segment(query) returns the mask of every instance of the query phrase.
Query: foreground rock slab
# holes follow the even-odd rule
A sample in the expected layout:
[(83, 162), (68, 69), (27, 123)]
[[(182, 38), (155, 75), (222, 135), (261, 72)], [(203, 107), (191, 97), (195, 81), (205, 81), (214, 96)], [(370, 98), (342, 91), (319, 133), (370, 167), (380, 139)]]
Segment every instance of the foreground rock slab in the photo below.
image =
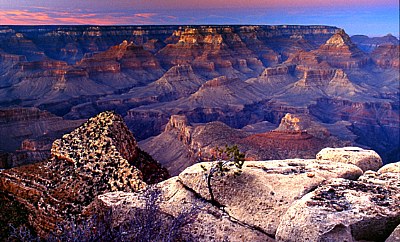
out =
[(381, 174), (372, 171), (368, 171), (356, 181), (341, 179), (333, 179), (327, 185), (323, 185), (294, 203), (282, 218), (277, 230), (276, 237), (278, 241), (384, 241), (391, 233), (400, 222), (400, 181), (398, 173), (385, 173)]
[[(217, 203), (221, 205), (228, 214), (232, 217), (243, 223), (259, 228), (267, 234), (274, 236), (278, 225), (282, 216), (295, 200), (299, 199), (329, 179), (336, 178), (357, 179), (362, 173), (361, 169), (351, 164), (335, 163), (323, 160), (313, 160), (291, 159), (293, 160), (269, 161), (251, 161), (245, 162), (241, 175), (236, 177), (231, 170), (225, 177), (217, 176), (212, 181), (212, 189)], [(207, 173), (203, 168), (209, 170), (211, 163), (199, 163), (188, 168), (179, 175), (179, 178), (184, 185), (206, 200), (210, 200), (207, 184), (204, 178)]]
[(339, 162), (357, 165), (359, 167), (364, 171), (371, 170), (377, 171), (381, 167), (383, 163), (381, 158), (375, 151), (371, 150), (366, 150), (361, 148), (355, 147), (345, 147), (343, 148), (325, 148), (320, 151), (315, 157), (319, 160), (330, 160), (335, 162)]
[[(111, 219), (114, 227), (120, 226), (125, 221), (133, 218), (135, 211), (139, 210), (144, 211), (147, 219), (155, 212), (157, 217), (164, 216), (163, 223), (168, 223), (168, 219), (177, 221), (177, 219), (186, 219), (191, 215), (189, 222), (181, 224), (183, 227), (170, 228), (164, 231), (164, 238), (173, 230), (188, 234), (195, 241), (276, 241), (253, 227), (242, 224), (219, 209), (195, 195), (196, 194), (184, 187), (177, 177), (175, 177), (156, 185), (155, 191), (159, 192), (159, 196), (156, 204), (152, 204), (151, 209), (146, 202), (149, 198), (144, 197), (143, 193), (138, 193), (114, 192), (101, 195), (88, 207), (87, 212), (95, 211), (98, 214), (111, 214)], [(147, 223), (155, 222), (146, 220)], [(153, 210), (156, 205), (157, 210)]]

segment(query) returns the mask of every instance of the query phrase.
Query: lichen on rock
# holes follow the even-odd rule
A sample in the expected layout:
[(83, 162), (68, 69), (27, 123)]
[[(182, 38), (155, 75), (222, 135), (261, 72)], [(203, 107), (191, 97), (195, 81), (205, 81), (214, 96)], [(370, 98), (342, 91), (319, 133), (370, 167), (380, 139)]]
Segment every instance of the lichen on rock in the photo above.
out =
[(12, 196), (30, 211), (29, 223), (39, 235), (46, 237), (48, 233), (54, 229), (56, 224), (62, 221), (78, 218), (85, 207), (91, 203), (97, 196), (107, 192), (116, 191), (134, 192), (145, 188), (147, 184), (160, 181), (169, 177), (168, 172), (149, 156), (138, 148), (136, 141), (120, 116), (112, 112), (104, 112), (88, 120), (88, 121), (70, 133), (55, 141), (52, 146), (52, 157), (42, 162), (31, 165), (0, 171), (0, 190)]
[(397, 173), (385, 173), (381, 174), (373, 171), (368, 171), (356, 181), (344, 179), (332, 179), (328, 184), (321, 186), (314, 191), (306, 195), (292, 205), (282, 218), (277, 230), (276, 238), (281, 241), (358, 241), (362, 240), (373, 241), (382, 241), (389, 236), (394, 229), (400, 222), (400, 181)]

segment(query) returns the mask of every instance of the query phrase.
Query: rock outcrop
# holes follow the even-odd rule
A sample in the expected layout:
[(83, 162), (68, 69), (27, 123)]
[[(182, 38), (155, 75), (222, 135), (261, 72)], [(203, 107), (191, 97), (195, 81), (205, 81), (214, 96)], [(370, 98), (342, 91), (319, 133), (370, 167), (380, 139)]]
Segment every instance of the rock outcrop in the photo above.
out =
[(317, 122), (307, 114), (296, 114), (286, 113), (284, 117), (281, 120), (278, 128), (264, 133), (256, 134), (251, 135), (237, 142), (247, 154), (250, 158), (257, 160), (282, 159), (287, 159), (291, 157), (305, 158), (307, 159), (314, 158), (316, 153), (326, 146), (341, 147), (352, 142), (348, 141), (342, 141), (336, 137), (330, 134), (327, 128)]
[(378, 170), (378, 173), (400, 173), (400, 160), (399, 162), (391, 163), (390, 163), (386, 165), (385, 165)]
[[(377, 240), (382, 241), (389, 236), (400, 221), (398, 205), (399, 188), (398, 173), (379, 173), (371, 171), (363, 172), (360, 168), (352, 164), (325, 160), (289, 159), (291, 160), (246, 161), (240, 175), (235, 174), (233, 164), (224, 176), (215, 175), (210, 183), (216, 201), (211, 201), (207, 182), (204, 178), (211, 166), (209, 162), (199, 163), (187, 168), (178, 176), (158, 184), (152, 188), (159, 196), (153, 206), (157, 206), (157, 213), (168, 215), (170, 219), (182, 218), (182, 214), (194, 208), (190, 222), (182, 224), (180, 229), (192, 235), (194, 240), (200, 241), (241, 240), (264, 241), (303, 241), (308, 238), (313, 241), (364, 240)], [(146, 211), (150, 197), (144, 193), (113, 192), (99, 196), (88, 208), (88, 214), (96, 211), (103, 215), (112, 210), (112, 226), (117, 227), (137, 210)], [(396, 236), (396, 230), (391, 236)]]
[[(160, 208), (155, 215), (158, 217), (168, 215), (163, 221), (164, 223), (172, 218), (178, 219), (177, 216), (191, 216), (189, 221), (183, 224), (183, 227), (172, 228), (174, 232), (181, 231), (188, 233), (195, 241), (224, 241), (222, 240), (237, 241), (247, 240), (254, 241), (274, 241), (271, 237), (249, 226), (244, 226), (235, 219), (228, 216), (222, 211), (198, 197), (181, 183), (177, 177), (175, 177), (156, 185), (156, 191), (160, 192), (157, 204)], [(87, 209), (102, 214), (112, 211), (112, 218), (113, 224), (116, 228), (123, 221), (129, 218), (130, 214), (138, 210), (146, 211), (146, 205), (143, 199), (149, 199), (141, 194), (136, 193), (114, 192), (98, 196), (96, 200)], [(170, 230), (166, 232), (162, 237), (164, 238)], [(183, 237), (183, 241), (189, 238)]]
[(111, 112), (104, 112), (90, 119), (77, 129), (54, 142), (52, 148), (52, 158), (36, 164), (0, 171), (0, 190), (8, 194), (26, 207), (29, 212), (29, 223), (40, 235), (45, 236), (58, 222), (79, 217), (83, 209), (93, 201), (97, 195), (112, 191), (123, 191), (130, 192), (137, 191), (146, 187), (146, 183), (155, 183), (167, 178), (169, 173), (148, 155), (139, 149), (132, 134), (128, 129), (119, 115)]
[(328, 130), (318, 123), (310, 118), (311, 117), (303, 114), (293, 114), (287, 113), (281, 120), (279, 127), (274, 131), (291, 132), (305, 132), (314, 136), (322, 138), (330, 135)]
[(367, 55), (366, 55), (360, 50), (356, 46), (351, 40), (349, 36), (342, 30), (341, 30), (330, 38), (329, 40), (316, 51), (317, 54), (322, 60), (327, 62), (331, 66), (337, 68), (349, 69), (354, 68), (358, 68), (363, 66), (368, 63), (369, 59)]
[(237, 141), (247, 136), (247, 134), (239, 130), (233, 129), (221, 122), (212, 122), (205, 124), (198, 124), (194, 125), (189, 122), (186, 116), (182, 115), (172, 115), (163, 132), (159, 135), (140, 142), (140, 147), (150, 154), (151, 156), (160, 161), (163, 166), (167, 168), (171, 175), (177, 175), (185, 169), (202, 159), (207, 157), (212, 149), (213, 149), (217, 146), (222, 147), (227, 144), (230, 145), (239, 142)]
[(306, 240), (315, 241), (358, 241), (362, 240), (373, 241), (383, 241), (387, 238), (400, 222), (400, 206), (399, 202), (400, 186), (398, 173), (386, 173), (380, 174), (372, 171), (368, 171), (356, 181), (352, 181), (344, 179), (333, 179), (329, 183), (318, 188), (295, 202), (282, 218), (277, 231), (276, 238), (281, 241), (302, 241)]
[(397, 226), (395, 230), (392, 233), (385, 241), (386, 242), (395, 242), (400, 240), (400, 225), (398, 226)]
[(335, 162), (339, 162), (357, 165), (359, 167), (364, 171), (371, 170), (376, 171), (382, 166), (382, 162), (381, 158), (375, 151), (371, 150), (365, 150), (361, 148), (355, 147), (346, 147), (342, 148), (325, 148), (320, 151), (316, 156), (317, 159), (322, 160), (330, 160)]
[[(0, 195), (16, 202), (26, 210), (28, 223), (44, 238), (57, 223), (67, 220), (96, 218), (109, 220), (111, 228), (123, 229), (124, 223), (135, 218), (136, 212), (140, 212), (146, 219), (162, 219), (159, 229), (165, 229), (166, 224), (174, 224), (183, 233), (198, 241), (244, 240), (259, 241), (294, 241), (306, 238), (315, 241), (330, 239), (339, 240), (383, 240), (393, 232), (392, 237), (398, 236), (393, 231), (400, 222), (398, 164), (381, 168), (379, 172), (367, 171), (363, 174), (364, 162), (346, 163), (339, 159), (298, 159), (259, 161), (246, 161), (238, 176), (232, 163), (223, 176), (214, 174), (209, 188), (205, 179), (213, 163), (207, 162), (199, 163), (187, 168), (177, 176), (164, 181), (169, 175), (156, 161), (139, 149), (135, 140), (120, 116), (112, 112), (104, 112), (90, 119), (77, 129), (54, 142), (52, 148), (52, 158), (40, 163), (0, 171)], [(186, 148), (203, 141), (198, 134), (211, 132), (216, 126), (221, 131), (224, 124), (218, 123), (213, 126), (191, 125), (185, 116), (174, 115), (164, 129), (167, 134), (175, 134)], [(301, 120), (295, 115), (286, 115), (280, 132), (300, 132), (305, 128), (313, 128), (312, 121)], [(356, 160), (373, 153), (353, 148), (347, 154), (349, 160)], [(233, 134), (240, 141), (241, 131), (229, 132), (230, 128), (225, 125), (226, 134), (219, 135), (223, 140)], [(341, 155), (348, 149), (336, 149)], [(211, 200), (210, 187), (216, 200)], [(146, 211), (151, 212), (153, 217), (146, 217)], [(175, 223), (178, 219), (188, 219), (183, 222)], [(151, 209), (148, 201), (153, 202)]]
[(242, 129), (234, 129), (220, 122), (212, 122), (205, 124), (198, 123), (194, 124), (190, 123), (185, 115), (172, 115), (163, 132), (159, 135), (140, 142), (140, 146), (152, 156), (161, 162), (169, 171), (173, 175), (177, 175), (187, 167), (202, 159), (206, 161), (210, 157), (210, 152), (216, 147), (222, 147), (226, 145), (238, 145), (241, 151), (246, 153), (247, 160), (256, 160), (285, 159), (292, 157), (305, 158), (309, 159), (314, 158), (316, 154), (325, 147), (343, 147), (351, 144), (353, 142), (344, 142), (331, 135), (327, 129), (313, 120), (309, 116), (302, 114), (287, 114), (282, 118), (280, 126), (276, 129), (268, 131), (264, 133), (254, 134), (249, 133)]
[(365, 65), (369, 62), (368, 56), (360, 50), (357, 47), (351, 40), (349, 36), (343, 31), (345, 30), (340, 30), (335, 34), (316, 50), (313, 50), (308, 52), (300, 51), (290, 56), (287, 62), (289, 63), (306, 66), (314, 68), (318, 67), (321, 68), (340, 68), (345, 70), (363, 67)]
[[(325, 161), (321, 162), (310, 160), (292, 159), (294, 160), (257, 162), (246, 162), (241, 175), (237, 177), (231, 172), (227, 175), (222, 177), (216, 176), (212, 181), (213, 192), (216, 202), (225, 208), (223, 209), (231, 216), (246, 224), (259, 228), (266, 233), (270, 235), (274, 235), (281, 217), (291, 205), (293, 202), (314, 189), (322, 183), (330, 178), (339, 177), (350, 179), (355, 179), (363, 173), (358, 167), (351, 165), (344, 165), (337, 163), (331, 164)], [(202, 166), (209, 170), (209, 163), (200, 163), (186, 169), (178, 176), (184, 185), (205, 199), (210, 200), (210, 197), (204, 175), (206, 173)]]

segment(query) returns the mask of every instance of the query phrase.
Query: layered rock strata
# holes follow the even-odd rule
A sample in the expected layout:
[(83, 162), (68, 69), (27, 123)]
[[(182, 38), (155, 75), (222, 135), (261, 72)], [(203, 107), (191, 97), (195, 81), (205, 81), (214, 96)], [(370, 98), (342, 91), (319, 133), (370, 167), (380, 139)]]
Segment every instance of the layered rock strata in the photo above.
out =
[[(343, 130), (359, 143), (377, 151), (385, 162), (398, 160), (398, 70), (398, 38), (389, 35), (383, 38), (350, 38), (342, 29), (326, 26), (230, 26), (19, 26), (0, 26), (0, 106), (35, 106), (67, 119), (85, 119), (105, 110), (114, 110), (122, 114), (139, 141), (161, 133), (171, 115), (184, 114), (191, 123), (223, 122), (234, 129), (266, 121), (276, 124), (288, 112), (309, 114), (336, 130)], [(364, 44), (370, 46), (368, 53), (364, 53), (358, 48)]]
[(0, 158), (0, 168), (9, 168), (41, 161), (49, 157), (52, 142), (56, 139), (61, 137), (65, 132), (70, 132), (84, 122), (84, 120), (67, 120), (37, 108), (8, 108), (0, 110), (0, 132), (2, 137), (0, 140), (0, 153), (3, 154)]
[(366, 55), (353, 44), (349, 36), (342, 30), (337, 33), (333, 35), (330, 39), (315, 52), (322, 61), (328, 62), (330, 66), (337, 68), (345, 68), (343, 69), (357, 68), (361, 67), (367, 64), (369, 60), (368, 56)]
[(373, 60), (376, 64), (382, 68), (391, 68), (395, 69), (400, 67), (399, 52), (400, 54), (400, 45), (381, 45), (383, 46), (378, 46), (371, 54)]
[(316, 154), (325, 147), (340, 147), (352, 144), (350, 141), (344, 142), (331, 135), (327, 128), (324, 127), (306, 115), (288, 113), (281, 120), (280, 126), (276, 129), (257, 134), (251, 134), (244, 131), (247, 129), (234, 129), (220, 122), (212, 122), (205, 124), (191, 124), (186, 116), (182, 115), (172, 115), (165, 128), (164, 132), (159, 135), (140, 142), (140, 146), (158, 160), (174, 175), (178, 174), (196, 161), (209, 159), (210, 153), (217, 146), (222, 147), (226, 145), (230, 145), (237, 144), (246, 155), (247, 159), (252, 160), (286, 159), (291, 157), (308, 158), (314, 158)]

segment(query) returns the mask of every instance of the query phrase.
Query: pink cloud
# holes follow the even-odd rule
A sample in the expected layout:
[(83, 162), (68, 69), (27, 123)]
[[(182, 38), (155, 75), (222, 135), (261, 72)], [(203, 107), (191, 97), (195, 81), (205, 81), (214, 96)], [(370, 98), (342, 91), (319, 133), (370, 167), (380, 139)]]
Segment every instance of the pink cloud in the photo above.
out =
[(43, 12), (39, 11), (21, 10), (0, 10), (0, 23), (6, 25), (21, 25), (28, 24), (37, 25), (60, 24), (79, 24), (106, 25), (129, 24), (154, 24), (160, 21), (159, 16), (155, 13), (138, 13), (134, 14), (122, 13), (87, 13), (79, 11), (78, 12), (56, 11), (47, 11)]
[(152, 13), (139, 13), (132, 15), (136, 18), (151, 18), (157, 15), (158, 14)]

